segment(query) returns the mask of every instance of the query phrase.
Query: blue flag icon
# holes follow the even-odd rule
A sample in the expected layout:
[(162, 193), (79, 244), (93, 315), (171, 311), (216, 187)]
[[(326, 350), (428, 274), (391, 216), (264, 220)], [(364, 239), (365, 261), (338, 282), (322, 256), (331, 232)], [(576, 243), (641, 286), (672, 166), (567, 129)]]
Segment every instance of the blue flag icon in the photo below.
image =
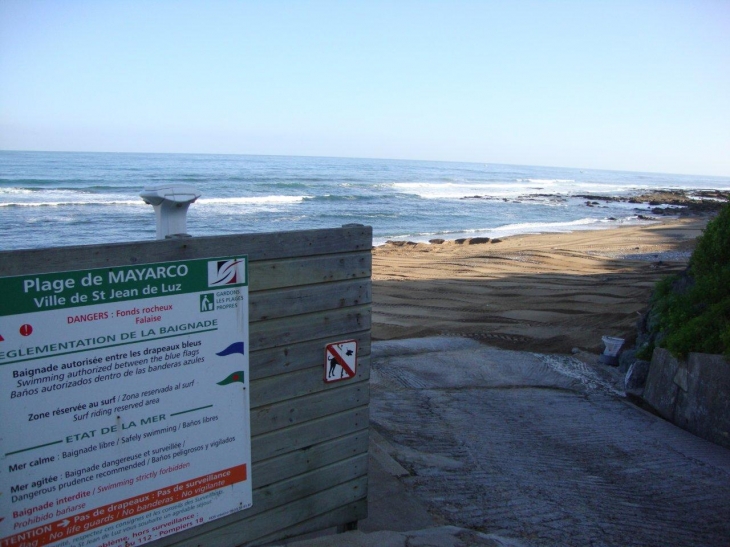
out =
[(216, 355), (221, 356), (227, 356), (235, 353), (244, 354), (244, 342), (236, 342), (230, 345), (226, 348), (220, 352), (216, 353)]

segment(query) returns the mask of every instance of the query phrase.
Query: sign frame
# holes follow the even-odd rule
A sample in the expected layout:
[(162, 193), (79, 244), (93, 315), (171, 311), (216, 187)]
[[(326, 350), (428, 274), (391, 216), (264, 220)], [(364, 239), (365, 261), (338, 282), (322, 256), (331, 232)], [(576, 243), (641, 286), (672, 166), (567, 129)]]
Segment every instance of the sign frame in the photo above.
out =
[[(323, 379), (325, 383), (331, 383), (354, 379), (357, 375), (357, 369), (358, 341), (353, 339), (326, 344), (324, 352), (324, 368)], [(340, 372), (340, 377), (335, 373)]]
[[(0, 277), (0, 380), (0, 407), (4, 415), (21, 415), (18, 434), (5, 421), (0, 428), (0, 546), (17, 545), (29, 540), (35, 545), (95, 545), (128, 537), (138, 546), (252, 506), (248, 315), (248, 257), (234, 257), (213, 257)], [(212, 402), (195, 408), (173, 408), (197, 399), (196, 395)], [(224, 413), (214, 411), (219, 399), (227, 404)], [(214, 449), (216, 456), (200, 457)], [(229, 435), (224, 428), (235, 423)]]

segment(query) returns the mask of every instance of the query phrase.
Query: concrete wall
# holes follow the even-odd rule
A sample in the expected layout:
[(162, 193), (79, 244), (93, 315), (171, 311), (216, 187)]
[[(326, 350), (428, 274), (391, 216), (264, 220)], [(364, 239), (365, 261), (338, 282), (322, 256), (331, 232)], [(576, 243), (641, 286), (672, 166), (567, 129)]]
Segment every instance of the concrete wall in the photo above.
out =
[(643, 396), (644, 400), (663, 417), (692, 433), (722, 446), (730, 448), (730, 364), (722, 356), (691, 353), (686, 361), (678, 360), (667, 350), (658, 347), (654, 352)]

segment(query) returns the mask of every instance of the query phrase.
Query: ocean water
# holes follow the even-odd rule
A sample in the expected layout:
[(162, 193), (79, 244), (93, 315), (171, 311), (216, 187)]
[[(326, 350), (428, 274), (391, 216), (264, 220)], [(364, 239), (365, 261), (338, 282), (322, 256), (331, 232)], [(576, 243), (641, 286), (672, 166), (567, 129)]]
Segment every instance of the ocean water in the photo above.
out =
[(513, 234), (597, 229), (642, 221), (637, 216), (649, 212), (649, 205), (603, 202), (597, 207), (588, 207), (579, 195), (630, 196), (653, 189), (730, 189), (730, 178), (487, 164), (388, 160), (230, 155), (77, 153), (0, 151), (0, 246), (2, 250), (145, 240), (155, 239), (154, 209), (142, 201), (138, 194), (146, 187), (180, 184), (195, 186), (203, 195), (188, 209), (187, 232), (194, 236), (338, 227), (350, 223), (372, 225), (376, 246), (389, 239), (423, 241), (434, 238), (451, 239), (476, 236), (501, 237)]

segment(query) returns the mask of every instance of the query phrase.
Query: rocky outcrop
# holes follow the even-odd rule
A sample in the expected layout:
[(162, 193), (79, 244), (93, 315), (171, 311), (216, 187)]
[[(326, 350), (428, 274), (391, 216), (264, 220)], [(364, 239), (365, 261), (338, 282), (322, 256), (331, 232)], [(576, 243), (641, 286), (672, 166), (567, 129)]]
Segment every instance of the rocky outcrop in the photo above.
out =
[(730, 448), (730, 365), (723, 356), (694, 353), (690, 353), (686, 361), (677, 359), (669, 351), (658, 347), (654, 351), (642, 397), (644, 401), (663, 417), (690, 432), (717, 444)]
[(652, 207), (652, 213), (658, 215), (675, 215), (686, 216), (703, 215), (718, 212), (730, 199), (730, 192), (721, 190), (710, 189), (706, 190), (681, 190), (667, 189), (626, 197), (605, 196), (586, 194), (575, 195), (574, 197), (588, 200), (584, 203), (590, 207), (598, 206), (601, 202), (626, 202), (635, 204), (648, 205)]
[(642, 360), (634, 360), (627, 370), (624, 383), (625, 383), (624, 389), (628, 398), (633, 399), (641, 399), (644, 390), (650, 367), (650, 362)]

